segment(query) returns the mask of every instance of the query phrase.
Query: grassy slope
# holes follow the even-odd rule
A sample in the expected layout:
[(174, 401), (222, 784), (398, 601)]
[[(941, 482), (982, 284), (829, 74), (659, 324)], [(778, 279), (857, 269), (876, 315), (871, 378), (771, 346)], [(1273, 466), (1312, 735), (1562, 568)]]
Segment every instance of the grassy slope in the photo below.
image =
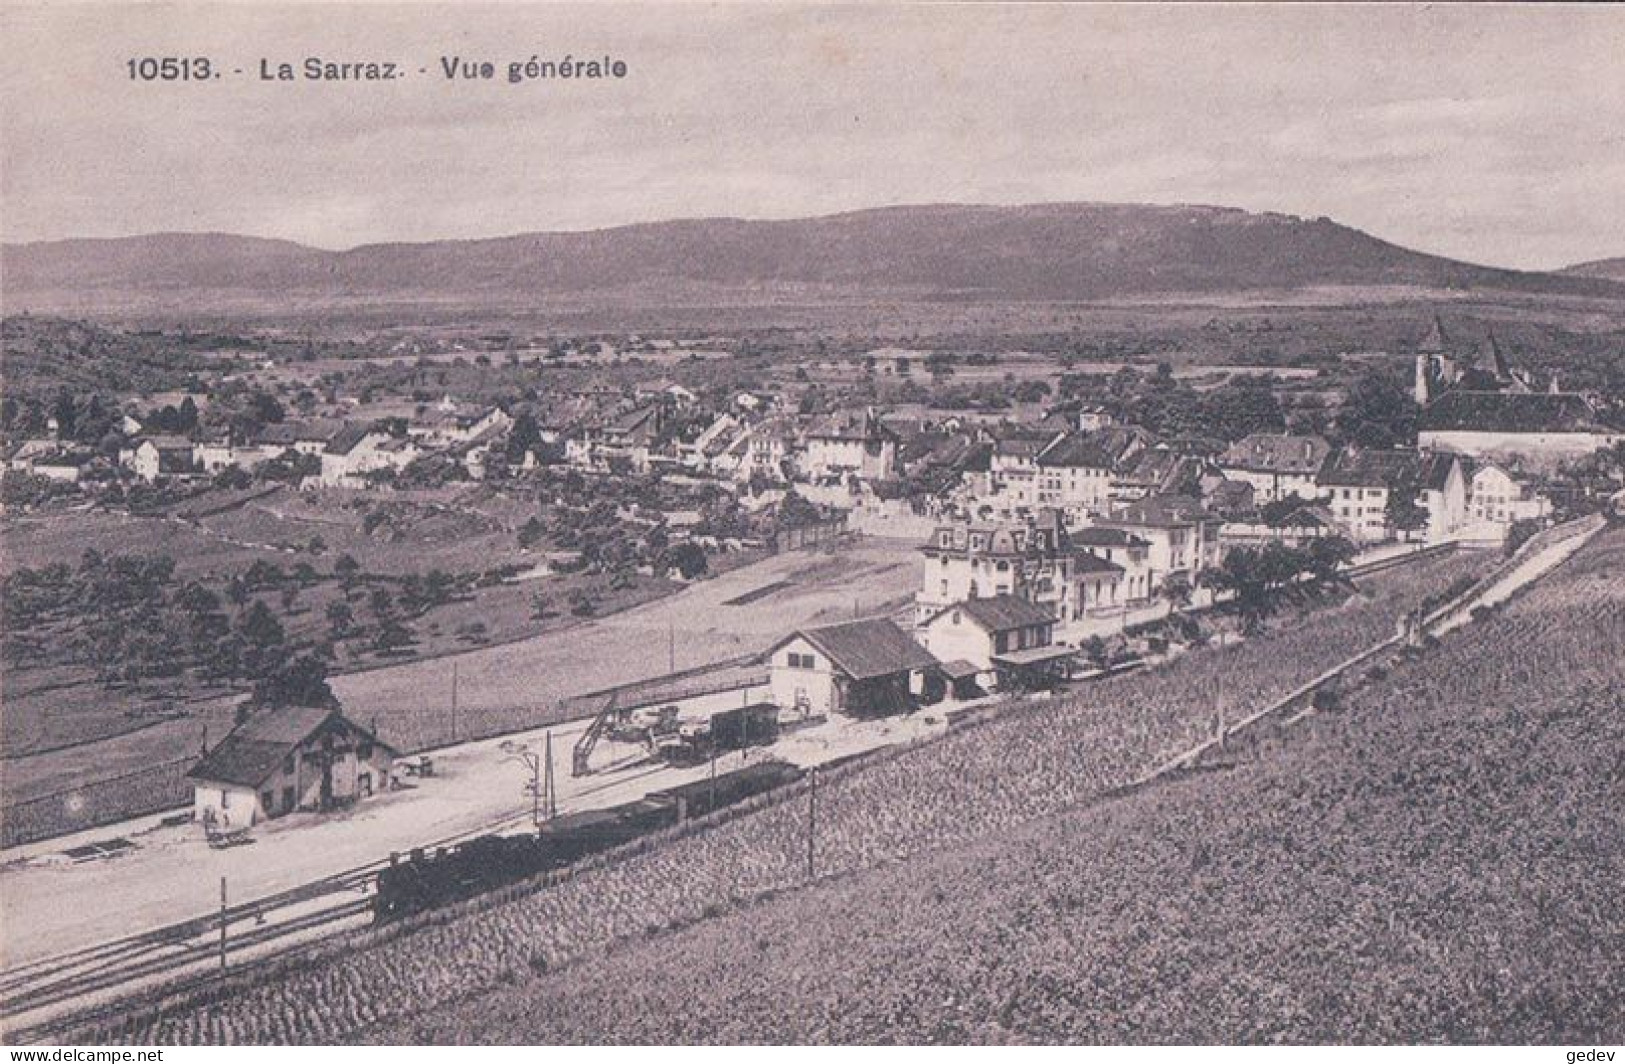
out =
[(1616, 817), (1625, 783), (1625, 667), (1612, 649), (1625, 644), (1625, 533), (1614, 530), (1508, 609), (1358, 695), (1349, 711), (1323, 719), (1231, 772), (1206, 774), (1104, 806), (1074, 809), (1005, 834), (799, 892), (374, 1032), (378, 1040), (530, 1042), (937, 1041), (1230, 1042), (1619, 1042), (1625, 1029), (1625, 851)]

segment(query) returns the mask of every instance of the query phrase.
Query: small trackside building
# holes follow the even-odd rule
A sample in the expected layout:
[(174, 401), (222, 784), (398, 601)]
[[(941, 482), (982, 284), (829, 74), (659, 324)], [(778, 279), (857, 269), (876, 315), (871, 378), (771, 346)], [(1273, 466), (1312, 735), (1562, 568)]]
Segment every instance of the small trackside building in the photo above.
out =
[(808, 713), (871, 717), (913, 711), (926, 691), (927, 678), (937, 672), (938, 660), (890, 619), (866, 619), (819, 627), (801, 629), (784, 638), (768, 652), (771, 697), (780, 707)]
[(258, 710), (202, 756), (187, 775), (194, 783), (194, 816), (199, 822), (239, 829), (298, 810), (325, 810), (366, 798), (388, 789), (396, 751), (332, 707), (290, 707)]
[(978, 682), (984, 686), (1010, 686), (1047, 675), (1077, 653), (1069, 647), (1055, 645), (1053, 639), (1057, 618), (1050, 608), (1013, 595), (1004, 595), (973, 599), (947, 607), (922, 624), (922, 641), (935, 657), (946, 662), (963, 662), (976, 667)]

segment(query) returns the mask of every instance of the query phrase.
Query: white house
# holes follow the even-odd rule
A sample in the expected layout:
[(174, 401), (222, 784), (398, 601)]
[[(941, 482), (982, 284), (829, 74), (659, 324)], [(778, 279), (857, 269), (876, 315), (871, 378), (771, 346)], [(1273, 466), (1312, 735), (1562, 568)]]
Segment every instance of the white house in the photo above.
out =
[(325, 486), (359, 487), (364, 484), (366, 474), (386, 469), (402, 470), (424, 452), (411, 438), (397, 438), (384, 431), (364, 426), (350, 426), (337, 434), (322, 452), (321, 483)]
[(870, 481), (893, 479), (897, 471), (897, 438), (871, 409), (860, 413), (848, 411), (832, 415), (815, 424), (806, 434), (806, 447), (802, 471), (813, 480), (851, 476)]
[(1503, 538), (1514, 521), (1542, 518), (1551, 512), (1550, 500), (1533, 492), (1512, 472), (1498, 463), (1488, 462), (1477, 466), (1471, 476), (1467, 505), (1469, 519), (1481, 528), (1487, 527)]
[(195, 471), (194, 460), (194, 447), (191, 441), (178, 437), (155, 436), (142, 440), (132, 452), (131, 465), (138, 478), (151, 482), (163, 477), (191, 476)]
[(1122, 568), (1075, 545), (1057, 511), (1045, 510), (1027, 524), (974, 524), (938, 526), (921, 549), (925, 556), (920, 592), (916, 596), (916, 624), (921, 624), (951, 604), (979, 598), (1012, 595), (1048, 606), (1063, 624), (1115, 603), (1121, 595), (1118, 584), (1124, 574)]
[(259, 710), (231, 731), (215, 748), (206, 751), (187, 775), (194, 782), (194, 815), (197, 820), (227, 828), (245, 827), (298, 810), (324, 810), (370, 797), (389, 788), (394, 750), (332, 707), (290, 707)]
[(1197, 573), (1218, 563), (1219, 535), (1223, 522), (1203, 508), (1198, 500), (1177, 495), (1156, 495), (1136, 502), (1097, 522), (1100, 527), (1126, 533), (1147, 543), (1145, 576), (1150, 593), (1154, 595), (1170, 574), (1184, 574), (1194, 585)]
[(1324, 438), (1310, 435), (1254, 434), (1232, 444), (1218, 459), (1218, 466), (1225, 479), (1248, 483), (1253, 487), (1255, 504), (1264, 504), (1295, 495), (1307, 502), (1318, 498), (1321, 489), (1315, 480), (1332, 449)]
[(1450, 453), (1421, 455), (1417, 477), (1417, 501), (1427, 513), (1426, 537), (1429, 543), (1438, 543), (1455, 536), (1468, 524), (1470, 484), (1462, 458)]
[(452, 446), (471, 442), (484, 435), (505, 429), (512, 424), (512, 418), (498, 406), (478, 406), (459, 402), (447, 396), (408, 426), (408, 434), (435, 446)]
[(1054, 644), (1055, 615), (1052, 609), (1012, 595), (973, 599), (946, 607), (921, 625), (921, 640), (935, 658), (950, 665), (962, 662), (974, 668), (981, 686), (1004, 686), (1073, 656), (1075, 650)]
[(809, 713), (873, 716), (912, 711), (925, 691), (927, 675), (939, 664), (935, 657), (889, 619), (868, 619), (799, 630), (781, 640), (767, 653), (773, 701), (781, 707)]

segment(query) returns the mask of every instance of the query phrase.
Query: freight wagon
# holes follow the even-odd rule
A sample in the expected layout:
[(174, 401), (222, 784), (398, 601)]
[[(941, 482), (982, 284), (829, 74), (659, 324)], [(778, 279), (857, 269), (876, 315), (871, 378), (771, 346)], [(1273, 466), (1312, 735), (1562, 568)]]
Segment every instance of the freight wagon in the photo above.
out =
[(622, 805), (564, 815), (543, 823), (535, 835), (515, 836), (484, 835), (453, 847), (413, 851), (405, 861), (392, 854), (390, 865), (377, 874), (373, 907), (375, 923), (383, 923), (477, 896), (545, 872), (556, 870), (677, 823), (727, 806), (801, 778), (802, 769), (777, 761), (759, 763), (703, 780), (663, 790)]

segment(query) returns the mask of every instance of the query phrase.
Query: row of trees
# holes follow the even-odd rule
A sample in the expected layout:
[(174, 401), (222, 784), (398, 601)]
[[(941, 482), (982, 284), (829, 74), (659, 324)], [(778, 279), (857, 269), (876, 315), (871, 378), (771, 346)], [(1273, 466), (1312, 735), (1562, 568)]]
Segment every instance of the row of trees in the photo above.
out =
[(1356, 556), (1354, 545), (1342, 536), (1315, 538), (1300, 548), (1274, 542), (1258, 547), (1239, 547), (1228, 551), (1218, 566), (1203, 571), (1200, 582), (1218, 594), (1229, 596), (1225, 608), (1240, 617), (1245, 631), (1254, 631), (1285, 602), (1330, 586), (1348, 583), (1341, 570)]

